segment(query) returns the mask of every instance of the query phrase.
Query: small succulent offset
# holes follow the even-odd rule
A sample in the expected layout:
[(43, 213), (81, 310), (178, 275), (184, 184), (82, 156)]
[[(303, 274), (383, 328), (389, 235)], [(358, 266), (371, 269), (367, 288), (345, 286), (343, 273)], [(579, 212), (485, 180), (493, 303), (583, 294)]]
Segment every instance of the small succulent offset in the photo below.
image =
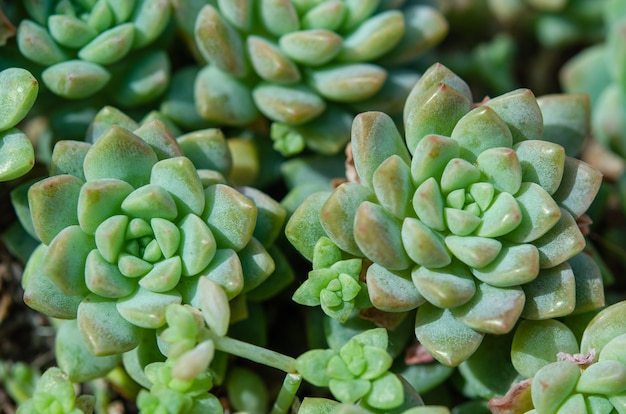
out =
[[(323, 153), (336, 153), (342, 149), (349, 135), (349, 124), (352, 116), (345, 104), (376, 108), (376, 102), (383, 102), (389, 110), (398, 109), (418, 76), (410, 71), (391, 68), (410, 62), (441, 40), (447, 32), (447, 24), (437, 9), (424, 5), (390, 6), (378, 0), (364, 1), (326, 0), (322, 1), (268, 0), (255, 2), (244, 1), (219, 1), (199, 7), (193, 28), (183, 22), (183, 28), (195, 41), (190, 43), (201, 61), (210, 63), (197, 72), (194, 89), (197, 111), (203, 118), (221, 125), (247, 125), (261, 114), (273, 121), (271, 135), (277, 149), (288, 155), (299, 153), (307, 146)], [(190, 6), (178, 0), (177, 13)]]
[[(511, 358), (514, 367), (526, 380), (514, 385), (509, 392), (510, 398), (506, 398), (507, 408), (530, 413), (601, 413), (620, 412), (624, 410), (626, 394), (626, 327), (623, 320), (626, 302), (622, 301), (607, 307), (597, 313), (584, 329), (579, 337), (565, 324), (555, 320), (549, 321), (523, 321), (524, 326), (514, 335)], [(500, 406), (497, 398), (489, 402), (493, 409)], [(531, 407), (530, 411), (523, 410), (519, 407)]]
[(318, 349), (307, 351), (296, 359), (296, 368), (303, 378), (314, 385), (322, 387), (328, 387), (333, 395), (338, 401), (346, 403), (354, 403), (361, 400), (366, 404), (377, 409), (387, 410), (397, 407), (403, 403), (404, 399), (402, 383), (398, 377), (389, 371), (393, 361), (392, 357), (386, 351), (388, 343), (387, 331), (381, 327), (359, 333), (342, 346), (339, 350), (331, 349), (322, 350)]
[(75, 414), (92, 414), (95, 402), (95, 397), (90, 395), (83, 395), (76, 397), (74, 387), (67, 374), (57, 367), (53, 367), (46, 370), (38, 381), (33, 396), (18, 407), (17, 413), (22, 414), (54, 414), (58, 413)]
[(38, 82), (30, 72), (21, 68), (9, 68), (0, 72), (0, 182), (14, 179), (22, 176), (32, 169), (35, 161), (33, 145), (29, 139), (21, 130), (15, 127), (26, 117), (37, 97), (39, 88)]
[[(75, 319), (87, 349), (96, 356), (118, 355), (133, 349), (151, 332), (165, 325), (168, 306), (172, 304), (188, 304), (202, 309), (205, 279), (210, 278), (228, 301), (257, 287), (275, 271), (275, 263), (268, 251), (280, 231), (285, 215), (284, 209), (267, 195), (252, 188), (233, 188), (225, 181), (232, 166), (226, 141), (219, 130), (196, 131), (175, 139), (161, 121), (153, 120), (138, 127), (128, 118), (124, 128), (119, 122), (108, 125), (107, 116), (118, 112), (106, 107), (97, 117), (91, 128), (92, 143), (79, 141), (59, 141), (54, 148), (50, 176), (32, 185), (28, 190), (28, 204), (34, 235), (42, 242), (28, 260), (23, 280), (25, 302), (33, 308), (55, 318)], [(230, 317), (222, 314), (209, 327), (217, 327), (222, 336), (226, 331)]]
[[(415, 334), (424, 347), (439, 361), (452, 367), (469, 358), (479, 346), (485, 334), (505, 334), (513, 329), (518, 319), (548, 319), (598, 308), (605, 303), (601, 275), (592, 259), (583, 252), (586, 242), (577, 222), (591, 204), (602, 180), (601, 174), (587, 164), (566, 155), (562, 146), (548, 140), (558, 133), (560, 139), (578, 141), (586, 135), (584, 115), (588, 113), (588, 102), (581, 96), (554, 95), (537, 100), (528, 89), (515, 90), (472, 107), (472, 97), (466, 82), (438, 63), (427, 70), (411, 92), (404, 108), (404, 140), (390, 117), (380, 112), (365, 112), (355, 118), (352, 129), (351, 150), (353, 161), (346, 174), (350, 179), (331, 192), (317, 192), (308, 197), (292, 215), (286, 227), (286, 236), (305, 257), (332, 269), (332, 262), (351, 259), (372, 261), (364, 272), (371, 305), (385, 312), (404, 312), (417, 308)], [(342, 251), (324, 256), (314, 248), (321, 237), (327, 237)], [(576, 124), (566, 121), (573, 113), (584, 118)]]
[[(29, 18), (22, 19), (17, 29), (17, 45), (22, 55), (44, 68), (41, 77), (44, 84), (55, 94), (65, 98), (78, 99), (91, 96), (109, 86), (114, 85), (114, 102), (132, 106), (150, 101), (166, 89), (169, 80), (170, 62), (165, 52), (158, 49), (150, 50), (146, 47), (154, 42), (165, 31), (171, 16), (169, 0), (129, 0), (121, 1), (99, 0), (77, 1), (25, 2), (24, 6)], [(132, 57), (132, 51), (139, 51), (138, 55)]]
[(362, 259), (356, 258), (341, 260), (341, 251), (328, 237), (321, 237), (315, 245), (315, 251), (313, 255), (313, 270), (309, 273), (309, 277), (296, 291), (293, 296), (293, 300), (301, 305), (314, 306), (321, 305), (322, 310), (328, 315), (339, 321), (344, 322), (348, 319), (356, 305), (357, 309), (371, 307), (364, 282), (359, 280), (362, 266)]

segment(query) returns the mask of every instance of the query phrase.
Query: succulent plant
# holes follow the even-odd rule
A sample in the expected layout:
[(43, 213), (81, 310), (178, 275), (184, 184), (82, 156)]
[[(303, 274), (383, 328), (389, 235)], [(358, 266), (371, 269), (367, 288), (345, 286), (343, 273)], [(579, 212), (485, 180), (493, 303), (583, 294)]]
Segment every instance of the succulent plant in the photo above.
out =
[(170, 20), (171, 13), (169, 0), (148, 1), (144, 0), (114, 1), (101, 0), (83, 1), (56, 1), (40, 2), (28, 1), (23, 4), (29, 18), (22, 19), (17, 28), (17, 44), (22, 55), (44, 69), (41, 78), (46, 87), (58, 96), (71, 99), (79, 99), (91, 96), (106, 87), (115, 91), (109, 94), (117, 105), (135, 106), (152, 100), (166, 89), (169, 79), (170, 65), (169, 58), (163, 50), (146, 48), (163, 34)]
[(512, 364), (524, 380), (514, 385), (504, 398), (495, 398), (489, 402), (493, 412), (512, 412), (544, 413), (593, 412), (618, 412), (623, 409), (624, 392), (626, 388), (626, 353), (624, 345), (626, 338), (626, 327), (623, 320), (626, 304), (622, 301), (609, 306), (599, 311), (577, 335), (578, 329), (566, 319), (564, 323), (556, 320), (542, 321), (524, 321), (514, 336), (511, 351)]
[[(86, 348), (95, 356), (118, 355), (136, 348), (149, 331), (154, 332), (166, 323), (166, 310), (170, 304), (189, 304), (210, 312), (205, 295), (215, 298), (214, 289), (220, 292), (226, 302), (243, 293), (251, 292), (274, 272), (275, 262), (268, 251), (281, 229), (286, 214), (280, 205), (258, 189), (228, 186), (225, 178), (231, 169), (230, 156), (224, 137), (219, 130), (196, 131), (175, 139), (160, 120), (152, 120), (138, 127), (113, 108), (105, 108), (96, 118), (90, 131), (91, 142), (59, 141), (54, 148), (50, 176), (35, 183), (28, 190), (28, 204), (34, 234), (41, 242), (28, 261), (23, 280), (25, 302), (33, 308), (55, 318), (75, 319)], [(209, 327), (222, 336), (228, 328), (229, 314), (212, 315)], [(217, 287), (207, 292), (205, 279), (211, 279)]]
[[(602, 280), (594, 260), (582, 252), (586, 243), (577, 223), (592, 201), (603, 178), (599, 172), (583, 162), (567, 156), (562, 146), (547, 140), (558, 131), (562, 139), (570, 138), (577, 142), (586, 135), (584, 120), (576, 125), (564, 121), (573, 114), (588, 114), (588, 103), (583, 96), (553, 96), (536, 99), (528, 89), (515, 90), (472, 107), (472, 97), (467, 83), (439, 63), (427, 70), (411, 92), (404, 109), (404, 140), (390, 117), (378, 111), (358, 114), (352, 126), (351, 150), (354, 164), (347, 173), (357, 178), (343, 183), (331, 192), (317, 192), (308, 197), (292, 215), (285, 230), (288, 240), (308, 259), (332, 268), (332, 261), (366, 259), (372, 263), (365, 270), (366, 284), (372, 306), (386, 312), (404, 312), (417, 308), (415, 335), (428, 351), (442, 363), (454, 366), (468, 358), (479, 346), (485, 334), (504, 334), (511, 331), (519, 318), (542, 320), (595, 309), (604, 304)], [(315, 250), (316, 242), (326, 236), (341, 252), (341, 256), (331, 249), (323, 256)]]
[(95, 402), (95, 397), (88, 395), (83, 395), (76, 397), (74, 388), (67, 375), (63, 371), (55, 367), (47, 369), (38, 381), (33, 397), (19, 406), (17, 412), (21, 414), (51, 414), (56, 413), (79, 414), (92, 414)]
[(15, 179), (25, 174), (32, 169), (35, 161), (34, 149), (30, 140), (17, 126), (29, 112), (37, 97), (39, 88), (38, 82), (28, 70), (20, 68), (8, 68), (0, 72), (0, 122), (0, 182)]
[(313, 2), (289, 0), (251, 2), (247, 1), (220, 1), (210, 4), (179, 0), (174, 2), (175, 15), (190, 45), (202, 63), (209, 63), (197, 72), (194, 89), (195, 102), (198, 113), (207, 120), (223, 125), (239, 126), (249, 124), (261, 114), (273, 121), (271, 135), (277, 149), (288, 155), (297, 154), (306, 146), (323, 153), (336, 153), (343, 148), (348, 138), (351, 115), (345, 108), (345, 104), (371, 108), (383, 102), (389, 110), (398, 108), (418, 76), (413, 72), (393, 67), (411, 62), (420, 54), (440, 41), (447, 32), (447, 24), (437, 10), (426, 5), (388, 6), (379, 0), (359, 2), (331, 0)]

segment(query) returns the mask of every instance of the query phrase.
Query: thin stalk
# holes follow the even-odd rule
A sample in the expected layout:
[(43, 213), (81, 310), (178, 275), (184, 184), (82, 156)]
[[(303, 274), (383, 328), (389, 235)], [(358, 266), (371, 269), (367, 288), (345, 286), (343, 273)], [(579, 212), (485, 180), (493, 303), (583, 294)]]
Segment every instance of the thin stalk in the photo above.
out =
[(302, 378), (300, 374), (288, 373), (286, 376), (270, 414), (287, 414), (293, 403), (295, 396), (302, 381)]
[(228, 337), (221, 337), (211, 332), (210, 336), (214, 343), (215, 349), (259, 363), (281, 370), (287, 373), (295, 373), (295, 359), (277, 352), (238, 340)]

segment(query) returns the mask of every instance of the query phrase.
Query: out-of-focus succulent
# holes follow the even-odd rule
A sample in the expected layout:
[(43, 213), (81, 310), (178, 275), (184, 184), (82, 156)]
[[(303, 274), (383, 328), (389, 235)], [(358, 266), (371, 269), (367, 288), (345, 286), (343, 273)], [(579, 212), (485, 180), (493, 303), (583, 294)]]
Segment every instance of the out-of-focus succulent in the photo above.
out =
[[(518, 89), (472, 107), (472, 95), (464, 81), (440, 64), (431, 66), (413, 89), (404, 108), (404, 140), (391, 119), (382, 112), (368, 112), (358, 115), (353, 123), (351, 146), (354, 163), (348, 174), (358, 178), (339, 185), (333, 192), (318, 192), (307, 198), (291, 217), (285, 230), (289, 240), (308, 260), (328, 260), (315, 257), (314, 247), (318, 239), (326, 236), (343, 252), (341, 259), (364, 258), (372, 262), (366, 269), (366, 283), (372, 305), (385, 312), (404, 312), (418, 307), (414, 333), (427, 350), (445, 365), (457, 365), (474, 353), (486, 333), (503, 334), (512, 330), (518, 318), (547, 319), (597, 308), (604, 304), (602, 280), (595, 262), (583, 252), (585, 239), (577, 223), (594, 198), (603, 176), (585, 163), (567, 156), (563, 147), (547, 140), (558, 131), (562, 139), (580, 140), (586, 135), (588, 103), (582, 95), (556, 96), (536, 99), (530, 90)], [(575, 124), (566, 122), (574, 113), (584, 117)]]
[(169, 80), (170, 62), (164, 50), (146, 48), (162, 35), (170, 21), (171, 12), (169, 0), (134, 0), (122, 1), (90, 0), (78, 1), (25, 2), (24, 6), (30, 18), (19, 22), (17, 33), (17, 44), (22, 55), (44, 68), (41, 77), (44, 84), (55, 94), (70, 99), (78, 99), (90, 96), (102, 90), (107, 86), (116, 105), (134, 106), (148, 102), (165, 91)]
[(175, 139), (160, 120), (153, 120), (137, 127), (131, 119), (110, 108), (105, 108), (96, 118), (90, 130), (90, 142), (60, 141), (54, 148), (50, 176), (32, 185), (28, 191), (28, 203), (34, 235), (42, 242), (27, 262), (23, 280), (25, 303), (52, 317), (77, 320), (80, 333), (89, 351), (98, 356), (121, 354), (136, 347), (142, 339), (166, 323), (166, 310), (169, 304), (189, 304), (202, 310), (210, 328), (223, 336), (228, 328), (229, 313), (212, 312), (214, 300), (207, 301), (203, 296), (217, 297), (203, 286), (208, 277), (226, 302), (243, 293), (250, 293), (271, 275), (276, 264), (268, 251), (279, 233), (285, 217), (285, 210), (267, 195), (253, 188), (229, 186), (226, 181), (231, 165), (226, 141), (219, 130), (196, 131)]
[(594, 138), (624, 158), (626, 154), (626, 136), (624, 132), (623, 116), (626, 111), (626, 77), (624, 76), (626, 43), (624, 32), (626, 25), (626, 9), (620, 1), (606, 1), (605, 10), (606, 37), (604, 41), (582, 51), (563, 66), (560, 76), (563, 89), (569, 92), (586, 93), (590, 95), (592, 107), (592, 130)]
[(21, 130), (16, 127), (28, 113), (33, 105), (38, 95), (39, 85), (37, 81), (28, 70), (20, 68), (9, 68), (0, 72), (0, 181), (7, 181), (22, 176), (32, 169), (35, 161), (33, 145), (29, 139)]
[[(576, 335), (566, 324), (554, 320), (548, 321), (524, 321), (514, 336), (511, 357), (513, 365), (526, 380), (517, 384), (510, 390), (506, 408), (518, 412), (541, 413), (565, 413), (618, 412), (623, 409), (626, 389), (626, 325), (624, 321), (626, 302), (619, 302), (608, 307), (597, 313), (580, 334)], [(497, 406), (497, 400), (491, 400), (490, 406)], [(522, 407), (529, 407), (527, 411), (520, 411)]]
[(39, 380), (32, 398), (20, 405), (17, 411), (20, 414), (49, 414), (56, 413), (79, 414), (92, 414), (95, 401), (95, 397), (88, 395), (75, 396), (74, 387), (67, 375), (63, 371), (56, 367), (52, 367), (47, 370), (43, 374)]
[[(352, 115), (342, 104), (355, 105), (360, 109), (380, 108), (383, 103), (388, 111), (398, 110), (418, 76), (413, 72), (396, 68), (409, 62), (441, 40), (447, 32), (447, 24), (437, 9), (422, 5), (393, 6), (387, 10), (378, 0), (360, 2), (329, 0), (313, 2), (289, 0), (251, 2), (247, 1), (219, 1), (215, 4), (197, 3), (181, 0), (173, 2), (177, 19), (199, 59), (209, 63), (197, 73), (194, 90), (196, 109), (203, 118), (221, 125), (247, 125), (261, 114), (273, 121), (271, 133), (276, 148), (284, 154), (297, 154), (306, 146), (323, 153), (336, 153), (342, 149), (349, 137), (349, 126)], [(192, 16), (196, 25), (188, 24)]]

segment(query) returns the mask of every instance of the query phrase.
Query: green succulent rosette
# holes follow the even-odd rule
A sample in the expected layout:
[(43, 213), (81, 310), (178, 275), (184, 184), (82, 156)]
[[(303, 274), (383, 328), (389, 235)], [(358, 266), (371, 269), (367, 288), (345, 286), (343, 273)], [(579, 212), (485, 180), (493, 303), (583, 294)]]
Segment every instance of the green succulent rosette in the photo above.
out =
[(150, 102), (166, 90), (170, 75), (170, 62), (165, 52), (157, 47), (152, 47), (165, 32), (171, 20), (171, 8), (169, 0), (110, 0), (64, 1), (55, 0), (46, 2), (26, 1), (23, 6), (28, 16), (17, 24), (17, 45), (22, 55), (42, 68), (41, 79), (44, 85), (56, 95), (69, 99), (79, 99), (86, 98), (106, 89), (115, 104), (131, 107)]
[(546, 321), (524, 321), (514, 336), (511, 351), (511, 360), (513, 366), (525, 380), (513, 385), (504, 397), (491, 399), (489, 405), (493, 408), (505, 408), (516, 412), (539, 413), (606, 413), (619, 412), (624, 409), (626, 393), (626, 325), (624, 321), (626, 302), (622, 301), (606, 307), (596, 314), (580, 329), (567, 318), (561, 322), (556, 320)]
[[(286, 211), (275, 201), (261, 191), (246, 187), (235, 188), (226, 183), (232, 164), (226, 141), (219, 130), (202, 130), (174, 138), (160, 120), (152, 120), (139, 126), (112, 108), (105, 108), (96, 116), (87, 141), (60, 141), (54, 146), (50, 177), (40, 180), (28, 189), (28, 203), (33, 233), (41, 242), (28, 261), (23, 278), (24, 300), (30, 307), (55, 318), (76, 319), (80, 335), (90, 353), (96, 356), (118, 355), (133, 349), (152, 332), (166, 324), (166, 310), (170, 304), (189, 304), (202, 310), (209, 326), (218, 336), (226, 333), (229, 321), (228, 300), (253, 292), (275, 271), (272, 246), (282, 227)], [(220, 303), (221, 312), (215, 310), (216, 303)]]
[(400, 68), (440, 41), (447, 32), (447, 22), (435, 8), (422, 5), (391, 5), (377, 0), (356, 2), (340, 0), (308, 1), (287, 0), (239, 1), (218, 1), (206, 5), (181, 0), (174, 3), (178, 23), (200, 62), (207, 65), (198, 70), (193, 89), (196, 109), (202, 118), (223, 125), (239, 126), (248, 124), (261, 115), (272, 121), (271, 135), (276, 149), (287, 155), (299, 153), (306, 147), (326, 154), (339, 152), (348, 140), (353, 107), (360, 110), (375, 108), (399, 112), (408, 92), (418, 77), (414, 72)]
[[(404, 140), (390, 117), (378, 111), (358, 114), (352, 126), (351, 150), (354, 165), (347, 173), (354, 178), (329, 192), (317, 192), (308, 197), (292, 215), (286, 227), (287, 238), (308, 260), (332, 262), (354, 258), (372, 263), (363, 270), (370, 301), (375, 308), (388, 312), (405, 312), (417, 308), (415, 335), (433, 356), (445, 365), (457, 365), (475, 352), (485, 334), (505, 334), (512, 330), (519, 318), (542, 320), (595, 309), (604, 304), (602, 279), (596, 263), (584, 251), (586, 242), (578, 223), (598, 191), (603, 175), (587, 164), (566, 155), (563, 147), (546, 139), (556, 130), (576, 137), (587, 132), (571, 127), (577, 123), (564, 122), (574, 113), (586, 114), (587, 102), (581, 95), (535, 98), (530, 90), (518, 89), (474, 106), (469, 89), (463, 80), (439, 63), (427, 70), (411, 92), (404, 109)], [(326, 236), (341, 251), (341, 255), (318, 257), (316, 242)], [(564, 103), (555, 109), (554, 100)]]

